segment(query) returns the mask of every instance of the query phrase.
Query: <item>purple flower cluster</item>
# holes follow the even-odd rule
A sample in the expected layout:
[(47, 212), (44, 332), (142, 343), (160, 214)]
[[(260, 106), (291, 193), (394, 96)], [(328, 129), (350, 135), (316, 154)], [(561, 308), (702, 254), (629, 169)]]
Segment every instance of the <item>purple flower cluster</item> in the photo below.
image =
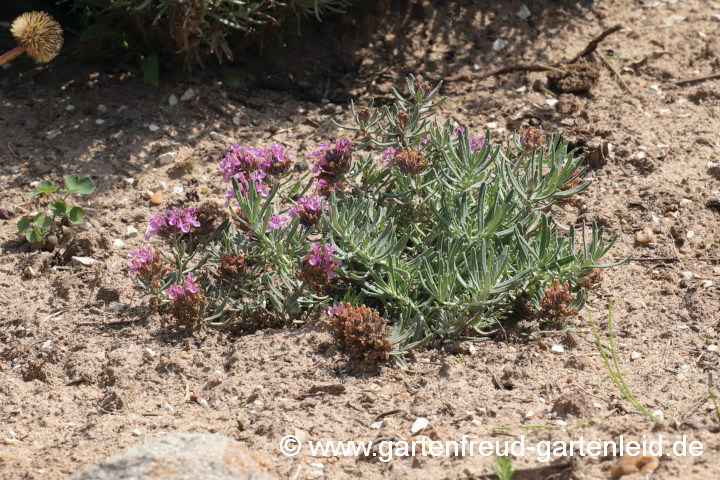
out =
[[(473, 153), (478, 150), (484, 146), (484, 136), (477, 137), (473, 136), (470, 136), (470, 148)], [(465, 130), (466, 126), (460, 126), (451, 134), (452, 138), (458, 138), (460, 134)]]
[[(228, 153), (220, 163), (224, 182), (231, 182), (233, 177), (237, 179), (241, 194), (246, 195), (249, 189), (250, 182), (253, 182), (256, 190), (260, 195), (265, 196), (269, 195), (269, 188), (263, 181), (268, 173), (284, 173), (289, 167), (293, 154), (281, 144), (274, 144), (264, 149), (257, 149), (233, 144)], [(226, 207), (235, 197), (235, 192), (229, 187), (226, 202)]]
[(153, 248), (149, 246), (145, 248), (140, 248), (139, 250), (131, 252), (128, 255), (129, 258), (133, 259), (129, 271), (129, 275), (133, 275), (137, 270), (142, 269), (147, 266), (148, 263), (152, 261), (153, 257)]
[(387, 167), (387, 168), (391, 168), (393, 163), (393, 161), (397, 152), (396, 148), (391, 146), (386, 149), (383, 155), (382, 160), (386, 163)]
[(307, 258), (307, 263), (315, 269), (323, 271), (327, 276), (328, 280), (333, 278), (337, 275), (333, 272), (341, 263), (341, 261), (332, 255), (336, 251), (336, 247), (332, 245), (325, 245), (315, 242), (311, 243), (311, 251)]
[(326, 211), (330, 208), (325, 196), (319, 195), (313, 195), (315, 196), (304, 197), (297, 200), (288, 213), (290, 218), (294, 218), (296, 216), (300, 216), (302, 222), (310, 225), (316, 223), (319, 219), (323, 211)]
[(318, 146), (316, 150), (309, 155), (319, 160), (313, 165), (312, 173), (320, 176), (325, 175), (335, 177), (345, 173), (349, 170), (352, 151), (351, 142), (347, 139), (337, 141), (333, 149), (332, 142), (328, 141)]
[(270, 217), (268, 224), (268, 232), (282, 228), (284, 224), (290, 221), (288, 217), (284, 216), (277, 215)]
[(197, 218), (195, 208), (185, 208), (183, 209), (176, 207), (165, 211), (165, 213), (155, 213), (148, 221), (148, 227), (144, 237), (146, 241), (154, 234), (166, 235), (179, 232), (186, 233), (190, 232), (191, 227), (200, 227), (200, 223)]
[(194, 294), (199, 291), (199, 287), (197, 283), (195, 283), (195, 278), (192, 273), (188, 273), (187, 278), (187, 283), (183, 284), (174, 284), (167, 289), (167, 294), (170, 299), (175, 299), (182, 296), (189, 294)]
[(339, 302), (328, 310), (328, 314), (332, 315), (336, 315), (346, 311), (347, 310), (345, 305), (344, 302)]

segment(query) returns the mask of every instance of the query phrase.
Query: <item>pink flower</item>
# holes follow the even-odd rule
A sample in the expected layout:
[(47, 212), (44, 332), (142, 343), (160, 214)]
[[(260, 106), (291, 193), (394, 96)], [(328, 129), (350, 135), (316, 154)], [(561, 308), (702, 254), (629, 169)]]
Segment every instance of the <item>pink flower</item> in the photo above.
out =
[(140, 248), (139, 250), (128, 253), (129, 258), (136, 258), (131, 263), (129, 271), (129, 275), (133, 274), (139, 269), (145, 266), (149, 262), (153, 259), (153, 252), (152, 247), (149, 246), (145, 248)]
[(285, 223), (289, 222), (289, 218), (282, 216), (275, 215), (271, 217), (268, 223), (268, 231), (276, 230), (281, 228)]
[(352, 154), (352, 147), (349, 140), (343, 139), (336, 142), (335, 148), (332, 148), (332, 144), (329, 140), (321, 145), (313, 152), (309, 155), (319, 159), (313, 166), (312, 173), (333, 180), (349, 171)]
[(397, 152), (396, 148), (391, 146), (386, 149), (383, 155), (382, 159), (385, 163), (386, 161), (387, 168), (391, 168), (393, 163), (393, 161)]
[(265, 167), (266, 161), (263, 151), (252, 148), (237, 145), (233, 144), (227, 154), (221, 162), (220, 167), (223, 172), (223, 178), (225, 182), (230, 182), (232, 177), (241, 172), (249, 173), (261, 170)]
[(196, 294), (199, 290), (199, 286), (195, 282), (195, 278), (192, 273), (188, 273), (187, 280), (186, 284), (174, 284), (169, 287), (166, 292), (170, 299), (175, 299), (181, 296), (188, 294)]
[(314, 241), (311, 245), (311, 251), (307, 258), (309, 265), (316, 267), (323, 271), (327, 274), (328, 279), (331, 279), (335, 277), (334, 269), (341, 264), (340, 260), (335, 258), (332, 254), (336, 251), (336, 247), (332, 245), (323, 245)]
[(334, 306), (330, 308), (329, 307), (328, 313), (331, 315), (335, 315), (346, 311), (346, 307), (344, 303), (345, 302), (339, 302)]
[(151, 216), (148, 222), (148, 227), (144, 237), (147, 241), (153, 234), (166, 235), (170, 235), (178, 231), (184, 233), (189, 233), (192, 227), (200, 227), (200, 222), (197, 220), (195, 208), (189, 208), (181, 209), (176, 207), (166, 210), (164, 214), (157, 213)]

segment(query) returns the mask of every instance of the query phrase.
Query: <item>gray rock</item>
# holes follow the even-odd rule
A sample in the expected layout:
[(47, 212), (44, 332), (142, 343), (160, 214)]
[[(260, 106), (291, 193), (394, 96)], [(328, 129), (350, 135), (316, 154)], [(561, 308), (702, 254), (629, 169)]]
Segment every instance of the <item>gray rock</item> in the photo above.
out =
[(172, 433), (127, 450), (118, 456), (107, 459), (87, 469), (72, 475), (65, 480), (266, 480), (277, 478), (266, 470), (267, 461), (249, 451), (239, 443), (228, 437), (214, 434), (202, 434)]

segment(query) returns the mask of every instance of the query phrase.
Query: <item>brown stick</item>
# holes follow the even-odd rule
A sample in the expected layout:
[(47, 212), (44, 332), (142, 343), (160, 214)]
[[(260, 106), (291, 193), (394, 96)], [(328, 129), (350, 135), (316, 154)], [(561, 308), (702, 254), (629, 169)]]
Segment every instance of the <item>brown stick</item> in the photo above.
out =
[(616, 69), (610, 64), (604, 56), (600, 54), (594, 53), (595, 56), (600, 58), (600, 59), (608, 68), (615, 76), (619, 81), (622, 87), (631, 95), (633, 95), (632, 91)]
[(564, 63), (573, 63), (581, 58), (590, 54), (595, 51), (599, 43), (611, 34), (620, 30), (624, 27), (618, 24), (614, 26), (607, 29), (597, 36), (591, 40), (589, 44), (578, 54), (569, 61)]
[(714, 79), (720, 78), (720, 73), (714, 74), (706, 76), (688, 79), (673, 81), (666, 82), (666, 84), (677, 85), (683, 85), (698, 82)]
[(18, 46), (0, 56), (0, 65), (4, 64), (11, 61), (26, 51), (26, 47), (22, 46)]

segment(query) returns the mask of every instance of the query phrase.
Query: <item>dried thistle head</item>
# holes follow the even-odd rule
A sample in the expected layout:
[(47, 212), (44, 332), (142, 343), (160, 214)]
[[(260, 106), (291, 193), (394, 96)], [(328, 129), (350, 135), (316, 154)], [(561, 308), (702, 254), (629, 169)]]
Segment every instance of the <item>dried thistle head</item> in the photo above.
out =
[(328, 324), (333, 335), (342, 349), (348, 352), (350, 359), (362, 363), (369, 364), (388, 359), (392, 348), (389, 338), (390, 330), (385, 319), (376, 311), (365, 306), (355, 306), (341, 302), (329, 310)]
[(13, 22), (11, 28), (11, 32), (20, 45), (27, 53), (31, 57), (38, 63), (47, 63), (57, 56), (63, 44), (63, 38), (62, 29), (58, 22), (45, 12), (34, 11), (25, 13), (16, 18)]
[(427, 168), (430, 164), (430, 162), (426, 160), (424, 155), (422, 152), (408, 149), (399, 149), (395, 155), (394, 160), (399, 169), (406, 174), (414, 175), (418, 174)]
[(545, 147), (545, 132), (542, 130), (534, 128), (530, 126), (524, 126), (519, 129), (518, 134), (521, 144), (526, 152), (532, 151), (536, 147)]
[(577, 309), (570, 307), (576, 298), (569, 291), (568, 283), (561, 284), (556, 280), (553, 284), (547, 287), (544, 292), (545, 296), (540, 302), (542, 309), (539, 313), (539, 316), (553, 321), (557, 326), (562, 325), (566, 317), (577, 313)]

